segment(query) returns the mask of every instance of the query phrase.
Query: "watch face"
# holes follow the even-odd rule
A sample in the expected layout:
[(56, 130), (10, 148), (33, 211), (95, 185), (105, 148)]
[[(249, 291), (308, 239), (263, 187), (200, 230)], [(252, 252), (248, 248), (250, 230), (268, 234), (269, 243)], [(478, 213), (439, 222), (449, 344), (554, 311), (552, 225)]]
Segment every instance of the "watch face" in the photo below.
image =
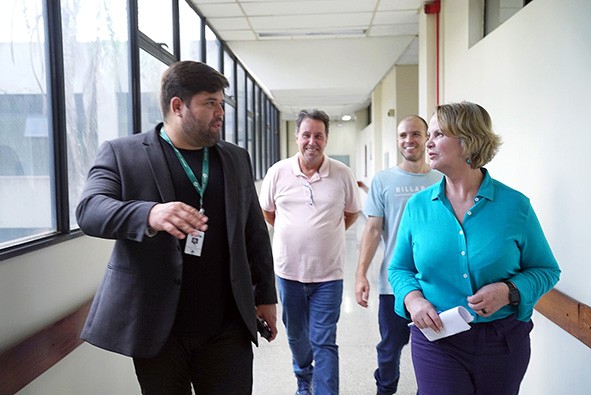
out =
[(510, 300), (513, 304), (514, 303), (518, 301), (517, 299), (514, 291), (510, 292)]
[(519, 304), (520, 300), (520, 296), (519, 291), (515, 286), (514, 284), (508, 281), (506, 282), (505, 282), (509, 288), (509, 296), (510, 304), (515, 306)]
[(516, 289), (512, 289), (509, 294), (510, 303), (513, 305), (519, 304), (520, 299), (518, 290)]

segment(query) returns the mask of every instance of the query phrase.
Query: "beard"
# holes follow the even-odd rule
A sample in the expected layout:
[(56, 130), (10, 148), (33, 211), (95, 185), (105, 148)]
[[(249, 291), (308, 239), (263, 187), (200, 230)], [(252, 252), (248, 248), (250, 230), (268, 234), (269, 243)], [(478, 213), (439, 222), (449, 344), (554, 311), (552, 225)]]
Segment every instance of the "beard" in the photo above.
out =
[(206, 123), (198, 119), (192, 114), (189, 112), (190, 115), (186, 116), (182, 126), (182, 132), (186, 139), (192, 143), (195, 147), (210, 147), (216, 144), (221, 139), (220, 128), (216, 128), (211, 124), (218, 122), (222, 123), (222, 119), (217, 119), (209, 123)]

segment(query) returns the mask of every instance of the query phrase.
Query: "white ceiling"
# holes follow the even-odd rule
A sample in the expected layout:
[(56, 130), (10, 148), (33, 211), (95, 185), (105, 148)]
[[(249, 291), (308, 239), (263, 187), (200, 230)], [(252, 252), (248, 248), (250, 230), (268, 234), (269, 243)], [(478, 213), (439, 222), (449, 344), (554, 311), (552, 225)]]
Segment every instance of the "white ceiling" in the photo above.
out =
[(418, 64), (418, 12), (425, 2), (421, 0), (191, 0), (210, 25), (266, 91), (286, 118), (292, 118), (303, 108), (318, 108), (327, 112), (331, 117), (336, 118), (367, 106), (372, 91), (388, 71), (396, 64)]

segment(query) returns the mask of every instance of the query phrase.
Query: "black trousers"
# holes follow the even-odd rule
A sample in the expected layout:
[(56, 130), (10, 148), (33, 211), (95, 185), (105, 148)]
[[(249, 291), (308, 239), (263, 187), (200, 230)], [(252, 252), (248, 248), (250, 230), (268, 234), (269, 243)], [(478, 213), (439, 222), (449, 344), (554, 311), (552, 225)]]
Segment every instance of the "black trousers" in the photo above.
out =
[(253, 375), (253, 353), (250, 338), (244, 326), (231, 328), (205, 342), (189, 337), (172, 334), (159, 354), (151, 358), (133, 358), (135, 370), (143, 395), (190, 395), (192, 384), (196, 395), (248, 395), (252, 393)]

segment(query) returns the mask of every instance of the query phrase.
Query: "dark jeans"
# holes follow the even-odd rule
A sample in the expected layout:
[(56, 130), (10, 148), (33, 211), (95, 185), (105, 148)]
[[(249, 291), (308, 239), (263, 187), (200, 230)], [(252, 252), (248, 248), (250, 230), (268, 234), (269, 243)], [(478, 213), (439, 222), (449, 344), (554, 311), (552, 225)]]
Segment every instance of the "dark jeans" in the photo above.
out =
[(416, 378), (420, 395), (516, 395), (529, 363), (531, 349), (529, 335), (534, 323), (518, 321), (513, 315), (509, 317), (488, 323), (472, 324), (470, 330), (430, 343), (417, 327), (411, 327), (412, 355)]
[(397, 387), (400, 376), (400, 359), (402, 348), (409, 342), (410, 332), (408, 325), (410, 321), (397, 315), (394, 310), (394, 295), (383, 294), (379, 296), (379, 302), (378, 321), (381, 340), (376, 347), (377, 353), (378, 368), (374, 372), (378, 394), (389, 395), (393, 394), (397, 391)]
[(245, 327), (241, 325), (214, 337), (206, 342), (200, 342), (190, 337), (171, 335), (164, 347), (157, 356), (150, 358), (134, 358), (135, 371), (143, 394), (148, 395), (191, 395), (191, 383), (196, 395), (204, 395), (251, 394), (253, 379), (252, 371), (253, 363), (253, 355), (251, 342)]

